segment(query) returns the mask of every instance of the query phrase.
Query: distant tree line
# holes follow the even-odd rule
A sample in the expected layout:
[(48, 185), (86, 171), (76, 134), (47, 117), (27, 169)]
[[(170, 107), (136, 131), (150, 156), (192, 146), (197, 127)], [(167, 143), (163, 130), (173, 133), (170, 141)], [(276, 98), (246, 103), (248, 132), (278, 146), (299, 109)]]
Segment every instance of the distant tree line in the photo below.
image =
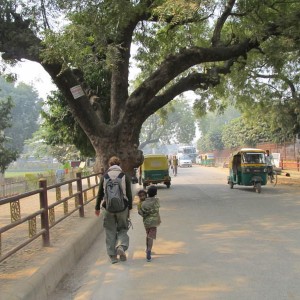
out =
[(284, 111), (270, 112), (265, 114), (256, 112), (251, 113), (247, 111), (243, 114), (231, 106), (221, 113), (213, 112), (208, 113), (199, 120), (198, 121), (198, 126), (201, 132), (201, 136), (197, 142), (197, 147), (200, 152), (207, 152), (215, 150), (231, 149), (245, 146), (254, 147), (258, 144), (264, 142), (281, 143), (291, 141), (295, 139), (294, 129), (295, 123), (290, 120), (290, 123), (286, 122), (286, 126), (282, 127), (280, 122), (274, 127), (274, 119), (289, 119), (291, 115), (284, 114)]
[(22, 83), (16, 85), (13, 83), (7, 81), (2, 77), (0, 77), (0, 171), (2, 175), (12, 161), (13, 162), (22, 152), (25, 140), (31, 137), (33, 132), (35, 132), (39, 126), (38, 121), (40, 114), (42, 104), (42, 100), (37, 93), (32, 87)]

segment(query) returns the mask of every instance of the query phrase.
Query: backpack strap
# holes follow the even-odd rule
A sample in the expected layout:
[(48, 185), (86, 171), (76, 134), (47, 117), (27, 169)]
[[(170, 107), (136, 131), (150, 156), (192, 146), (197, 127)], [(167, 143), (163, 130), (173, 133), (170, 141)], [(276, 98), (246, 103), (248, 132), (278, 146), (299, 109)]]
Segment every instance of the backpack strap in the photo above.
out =
[[(120, 172), (118, 176), (116, 177), (120, 179), (125, 175), (123, 172), (122, 172)], [(110, 177), (107, 172), (104, 176), (105, 179), (109, 179)]]
[(125, 174), (122, 172), (121, 171), (117, 177), (118, 178), (120, 178), (121, 179)]
[[(125, 174), (122, 172), (121, 171), (117, 177), (119, 180), (120, 178), (120, 182), (119, 183), (123, 196), (124, 199), (128, 199), (127, 198), (126, 194), (124, 190), (121, 182), (122, 182), (121, 180)], [(126, 188), (126, 183), (125, 185), (125, 190)]]

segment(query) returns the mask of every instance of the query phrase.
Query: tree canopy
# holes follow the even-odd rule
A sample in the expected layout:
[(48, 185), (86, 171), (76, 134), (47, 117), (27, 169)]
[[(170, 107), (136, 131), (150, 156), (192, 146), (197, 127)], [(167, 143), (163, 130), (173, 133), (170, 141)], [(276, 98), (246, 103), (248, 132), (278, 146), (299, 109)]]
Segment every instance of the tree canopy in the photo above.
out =
[(39, 99), (37, 93), (29, 86), (22, 83), (16, 86), (12, 83), (6, 81), (4, 78), (0, 77), (0, 130), (1, 136), (0, 141), (1, 157), (0, 161), (1, 171), (3, 173), (11, 162), (15, 160), (20, 153), (22, 152), (25, 140), (31, 137), (32, 133), (36, 131), (38, 127), (38, 119), (40, 114), (41, 104), (41, 99)]
[(233, 148), (249, 146), (250, 147), (255, 147), (259, 143), (268, 141), (272, 141), (272, 134), (269, 123), (261, 121), (257, 123), (247, 121), (244, 117), (240, 117), (232, 120), (227, 124), (223, 128), (221, 136), (222, 141), (225, 148), (233, 149)]
[(25, 140), (31, 137), (32, 133), (36, 131), (39, 127), (38, 120), (39, 119), (42, 105), (42, 99), (38, 95), (36, 91), (30, 86), (23, 83), (16, 85), (10, 82), (8, 82), (3, 78), (0, 77), (0, 96), (4, 98), (10, 97), (13, 103), (13, 106), (11, 110), (11, 126), (5, 129), (5, 133), (10, 140), (11, 147), (16, 150), (20, 154), (22, 152)]
[[(1, 0), (0, 5), (0, 51), (5, 62), (27, 59), (40, 63), (50, 75), (65, 99), (71, 113), (89, 139), (96, 153), (96, 167), (106, 166), (110, 155), (120, 155), (124, 169), (128, 171), (141, 163), (143, 158), (138, 148), (141, 127), (146, 119), (185, 91), (197, 91), (198, 97), (193, 106), (200, 116), (203, 110), (224, 109), (228, 102), (247, 107), (273, 100), (272, 104), (296, 103), (289, 108), (298, 117), (295, 107), (299, 100), (297, 89), (299, 85), (298, 68), (300, 33), (300, 3), (296, 0), (277, 1), (273, 0), (213, 0), (83, 0), (65, 1), (51, 0), (32, 3), (24, 0), (7, 1)], [(128, 78), (132, 43), (136, 44), (138, 48), (135, 58), (142, 72), (138, 84), (130, 94)], [(290, 93), (283, 89), (290, 86)]]
[(164, 108), (159, 111), (148, 118), (143, 125), (140, 136), (140, 149), (143, 149), (146, 145), (151, 144), (155, 144), (159, 143), (166, 144), (178, 143), (185, 144), (190, 144), (194, 138), (196, 129), (195, 123), (195, 119), (193, 114), (192, 107), (189, 105), (188, 100), (181, 99), (179, 100), (175, 100)]
[[(198, 121), (198, 126), (201, 132), (201, 136), (197, 143), (198, 149), (202, 152), (206, 152), (216, 150), (221, 150), (227, 148), (232, 149), (240, 147), (247, 147), (245, 146), (253, 147), (262, 142), (280, 142), (287, 141), (293, 136), (289, 136), (289, 132), (282, 128), (283, 129), (278, 128), (274, 131), (271, 118), (267, 112), (264, 116), (260, 110), (258, 113), (254, 109), (251, 115), (248, 110), (246, 113), (242, 114), (237, 110), (232, 107), (228, 107), (222, 114), (216, 112), (212, 113), (208, 113)], [(277, 112), (279, 117), (280, 112)], [(289, 127), (292, 128), (293, 124)]]
[[(223, 130), (230, 121), (240, 116), (239, 112), (231, 106), (223, 111), (209, 112), (203, 116), (198, 120), (198, 126), (201, 136), (197, 142), (197, 147), (199, 151), (203, 153), (215, 150), (221, 150), (224, 148), (223, 135)], [(234, 130), (231, 133), (233, 137), (237, 134)]]
[(12, 148), (9, 138), (5, 135), (5, 129), (9, 128), (11, 125), (11, 110), (13, 106), (13, 103), (10, 97), (9, 97), (5, 99), (0, 99), (0, 181), (2, 181), (2, 176), (7, 168), (11, 162), (15, 160), (17, 156), (17, 151)]
[(90, 141), (85, 133), (73, 117), (69, 108), (63, 96), (60, 92), (53, 92), (47, 99), (45, 103), (45, 109), (41, 112), (42, 118), (42, 122), (41, 127), (38, 134), (39, 138), (47, 144), (53, 147), (57, 146), (68, 145), (69, 148), (73, 144), (78, 150), (81, 157), (95, 157), (95, 151)]

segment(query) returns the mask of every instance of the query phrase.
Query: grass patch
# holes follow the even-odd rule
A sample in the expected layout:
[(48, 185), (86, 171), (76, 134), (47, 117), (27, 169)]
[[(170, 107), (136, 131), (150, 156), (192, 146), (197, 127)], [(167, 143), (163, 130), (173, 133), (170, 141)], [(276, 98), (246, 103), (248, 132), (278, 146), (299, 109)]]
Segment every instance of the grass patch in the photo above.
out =
[(30, 171), (32, 172), (21, 171), (19, 172), (15, 171), (9, 172), (11, 171), (6, 171), (5, 174), (5, 178), (23, 177), (25, 178), (25, 174), (30, 174), (34, 175), (46, 173), (43, 171)]

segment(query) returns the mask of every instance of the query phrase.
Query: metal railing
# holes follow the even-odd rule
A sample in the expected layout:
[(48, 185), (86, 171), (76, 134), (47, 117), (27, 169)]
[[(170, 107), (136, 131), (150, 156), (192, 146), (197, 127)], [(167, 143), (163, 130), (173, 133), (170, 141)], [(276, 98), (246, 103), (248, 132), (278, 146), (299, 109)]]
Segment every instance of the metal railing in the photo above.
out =
[(280, 168), (281, 166), (282, 170), (287, 169), (300, 171), (300, 164), (299, 159), (295, 160), (285, 160), (281, 159), (280, 162)]
[[(44, 177), (39, 180), (39, 188), (35, 190), (3, 199), (0, 199), (0, 206), (2, 211), (6, 211), (2, 209), (6, 204), (10, 206), (2, 220), (0, 215), (0, 263), (42, 235), (43, 246), (50, 246), (50, 229), (78, 210), (80, 217), (84, 217), (84, 206), (96, 198), (96, 191), (101, 173), (94, 174), (82, 177), (81, 173), (76, 173), (76, 178), (52, 185), (47, 186), (47, 181)], [(2, 248), (3, 242), (2, 238), (4, 233), (9, 234), (9, 232), (18, 228), (25, 224), (28, 221), (28, 227), (29, 237), (4, 253)], [(34, 211), (30, 209), (29, 214), (21, 216), (21, 205), (22, 201), (30, 201), (35, 205), (32, 206), (37, 206), (37, 200), (39, 203), (39, 208)], [(63, 206), (60, 217), (56, 219), (56, 208)], [(55, 201), (49, 204), (49, 193), (55, 194)], [(8, 213), (12, 222), (3, 226), (1, 224), (8, 219)], [(74, 199), (74, 204), (72, 209), (70, 209), (70, 201)], [(38, 231), (37, 224), (38, 219), (40, 219), (40, 228)], [(68, 195), (62, 198), (62, 192), (68, 193)], [(77, 190), (73, 193), (73, 184)], [(15, 239), (13, 234), (8, 238)], [(37, 196), (39, 199), (32, 199)]]
[[(72, 169), (66, 173), (65, 170), (56, 170), (56, 174), (53, 172), (39, 173), (35, 174), (31, 173), (25, 173), (24, 177), (5, 178), (4, 183), (0, 183), (0, 199), (9, 197), (35, 190), (39, 187), (38, 184), (39, 179), (43, 178), (47, 178), (47, 184), (49, 185), (62, 182), (66, 180), (73, 179), (75, 178), (78, 171)], [(87, 170), (84, 171), (79, 171), (85, 176), (89, 175), (93, 173)], [(60, 172), (57, 171), (64, 171)]]

